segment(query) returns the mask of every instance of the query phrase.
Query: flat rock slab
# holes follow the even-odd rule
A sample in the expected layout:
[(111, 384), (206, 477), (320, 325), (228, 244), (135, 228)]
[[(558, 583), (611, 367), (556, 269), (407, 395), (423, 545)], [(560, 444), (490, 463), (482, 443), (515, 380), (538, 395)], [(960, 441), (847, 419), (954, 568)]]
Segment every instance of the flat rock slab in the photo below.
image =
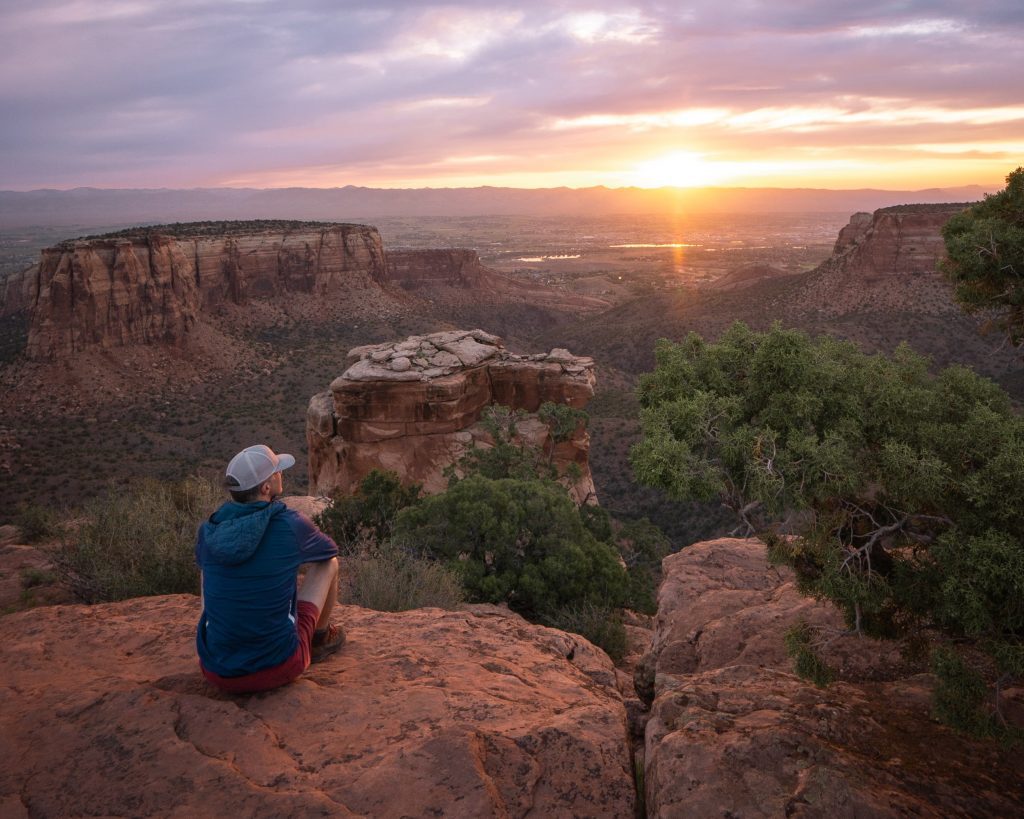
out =
[(609, 659), (585, 641), (490, 608), (456, 612), (427, 609), (393, 615), (344, 606), (335, 618), (346, 625), (349, 640), (343, 650), (283, 689), (258, 695), (232, 696), (216, 692), (197, 673), (193, 628), (200, 609), (196, 597), (179, 595), (92, 606), (61, 606), (10, 615), (0, 620), (0, 661), (5, 669), (0, 694), (0, 808), (3, 816), (299, 816), (632, 817), (635, 803), (623, 707)]

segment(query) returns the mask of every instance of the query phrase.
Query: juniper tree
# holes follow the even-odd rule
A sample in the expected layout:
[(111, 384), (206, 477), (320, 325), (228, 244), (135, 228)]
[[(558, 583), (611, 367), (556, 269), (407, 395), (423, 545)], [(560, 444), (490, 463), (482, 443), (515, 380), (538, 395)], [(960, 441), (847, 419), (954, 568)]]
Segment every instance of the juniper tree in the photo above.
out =
[(566, 606), (590, 603), (613, 608), (623, 604), (626, 593), (626, 575), (613, 545), (597, 540), (584, 524), (578, 509), (562, 487), (550, 481), (506, 479), (493, 480), (474, 474), (452, 485), (445, 493), (424, 499), (398, 513), (395, 531), (397, 539), (415, 544), (426, 553), (459, 571), (470, 602), (508, 603), (511, 608), (533, 619), (551, 618)]
[(863, 354), (852, 344), (775, 327), (757, 334), (738, 322), (714, 345), (691, 333), (681, 344), (658, 342), (655, 372), (641, 377), (639, 392), (643, 436), (630, 455), (638, 479), (682, 499), (721, 500), (739, 516), (744, 533), (758, 532), (772, 544), (774, 557), (792, 564), (805, 591), (838, 603), (853, 630), (886, 637), (932, 632), (969, 640), (991, 657), (1001, 682), (1024, 673), (1024, 521), (1019, 503), (1024, 494), (1024, 423), (1001, 388), (965, 368), (955, 366), (931, 376), (926, 360), (902, 346), (891, 357)]
[(955, 284), (957, 301), (969, 312), (992, 311), (995, 316), (993, 323), (1004, 331), (1009, 341), (1015, 345), (1024, 344), (1024, 168), (1018, 168), (1006, 177), (1006, 188), (952, 217), (942, 230), (948, 256), (942, 268)]

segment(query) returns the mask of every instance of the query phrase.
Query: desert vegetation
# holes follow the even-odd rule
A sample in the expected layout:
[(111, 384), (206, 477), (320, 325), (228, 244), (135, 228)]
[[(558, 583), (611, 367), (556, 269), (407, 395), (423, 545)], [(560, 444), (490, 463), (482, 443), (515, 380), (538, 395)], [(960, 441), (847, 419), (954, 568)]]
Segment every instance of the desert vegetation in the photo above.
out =
[[(681, 498), (718, 499), (736, 513), (739, 533), (758, 534), (769, 544), (771, 558), (794, 567), (803, 591), (837, 603), (853, 631), (933, 646), (932, 667), (941, 676), (935, 711), (970, 732), (1001, 731), (1000, 689), (1024, 673), (1024, 525), (1019, 514), (1019, 499), (1024, 493), (1024, 421), (1001, 388), (965, 368), (956, 366), (931, 375), (926, 360), (902, 346), (893, 356), (867, 355), (851, 344), (775, 327), (762, 334), (737, 323), (714, 345), (692, 333), (682, 344), (659, 343), (656, 370), (640, 380), (642, 440), (632, 451), (637, 478)], [(789, 642), (798, 667), (820, 681), (828, 676), (809, 656), (807, 632), (792, 632)], [(993, 695), (982, 702), (984, 678)]]
[(943, 229), (948, 258), (943, 268), (956, 285), (957, 300), (969, 311), (992, 314), (991, 323), (1002, 331), (1014, 346), (1024, 345), (1024, 167), (1019, 167), (1005, 178), (1008, 186), (952, 218)]
[(74, 239), (68, 239), (56, 244), (59, 249), (71, 249), (75, 242), (90, 240), (100, 241), (125, 239), (136, 241), (144, 241), (153, 236), (160, 235), (178, 238), (199, 238), (243, 235), (264, 232), (285, 233), (304, 230), (320, 230), (335, 226), (339, 223), (315, 221), (267, 219), (255, 220), (224, 220), (202, 221), (131, 227), (111, 232), (81, 236)]
[[(353, 559), (362, 575), (353, 572), (349, 594), (352, 601), (382, 600), (380, 607), (390, 610), (426, 605), (450, 607), (457, 602), (445, 577), (455, 578), (466, 602), (505, 604), (528, 619), (579, 633), (604, 648), (615, 659), (620, 659), (626, 645), (620, 610), (625, 606), (649, 614), (655, 610), (654, 591), (660, 575), (660, 559), (670, 551), (670, 541), (649, 521), (617, 522), (601, 507), (576, 507), (547, 457), (514, 438), (515, 412), (496, 406), (487, 415), (495, 445), (471, 450), (450, 470), (448, 490), (440, 494), (422, 498), (417, 486), (403, 486), (398, 475), (376, 471), (367, 475), (354, 495), (338, 495), (317, 521)], [(561, 411), (552, 405), (540, 411), (556, 434), (568, 435), (584, 419), (578, 411)], [(401, 572), (421, 579), (383, 593), (376, 591), (379, 579)], [(425, 598), (419, 588), (436, 589)]]
[(112, 601), (141, 596), (180, 593), (199, 594), (199, 574), (195, 565), (194, 548), (197, 525), (223, 501), (223, 491), (211, 482), (196, 478), (177, 482), (141, 481), (124, 488), (111, 487), (107, 494), (91, 500), (74, 517), (65, 528), (60, 548), (56, 555), (56, 566), (61, 577), (79, 600), (89, 603)]

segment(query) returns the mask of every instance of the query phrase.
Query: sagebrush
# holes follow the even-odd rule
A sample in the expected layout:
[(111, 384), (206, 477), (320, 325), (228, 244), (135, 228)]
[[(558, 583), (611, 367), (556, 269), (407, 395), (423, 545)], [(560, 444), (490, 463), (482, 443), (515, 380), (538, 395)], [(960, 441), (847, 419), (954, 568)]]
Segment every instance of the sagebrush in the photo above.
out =
[(462, 584), (459, 575), (438, 562), (390, 544), (385, 544), (344, 560), (342, 569), (341, 598), (342, 602), (380, 611), (397, 612), (420, 608), (433, 607), (451, 610), (457, 608), (463, 601)]
[(199, 523), (223, 501), (223, 491), (211, 482), (196, 477), (176, 483), (143, 480), (124, 488), (111, 488), (102, 496), (87, 503), (81, 513), (81, 519), (74, 531), (66, 536), (56, 557), (58, 571), (77, 598), (86, 603), (106, 602), (141, 596), (181, 593), (199, 593), (199, 576), (194, 557), (195, 534)]

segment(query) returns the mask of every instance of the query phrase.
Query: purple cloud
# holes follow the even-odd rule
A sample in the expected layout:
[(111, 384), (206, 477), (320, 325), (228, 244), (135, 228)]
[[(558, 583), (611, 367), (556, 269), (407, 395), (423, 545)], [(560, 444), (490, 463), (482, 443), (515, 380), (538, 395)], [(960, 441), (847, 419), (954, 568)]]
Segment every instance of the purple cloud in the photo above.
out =
[(609, 169), (681, 147), (735, 163), (770, 150), (776, 157), (916, 155), (923, 160), (943, 146), (945, 161), (992, 176), (1000, 162), (1008, 166), (1022, 138), (1024, 95), (1016, 78), (1024, 76), (1024, 7), (1014, 2), (822, 2), (670, 3), (532, 2), (509, 5), (485, 2), (336, 2), (306, 0), (285, 4), (239, 0), (8, 0), (0, 11), (0, 188), (273, 184), (323, 179), (322, 184), (397, 184), (404, 180), (522, 179), (536, 180), (536, 171), (606, 184), (629, 182)]

